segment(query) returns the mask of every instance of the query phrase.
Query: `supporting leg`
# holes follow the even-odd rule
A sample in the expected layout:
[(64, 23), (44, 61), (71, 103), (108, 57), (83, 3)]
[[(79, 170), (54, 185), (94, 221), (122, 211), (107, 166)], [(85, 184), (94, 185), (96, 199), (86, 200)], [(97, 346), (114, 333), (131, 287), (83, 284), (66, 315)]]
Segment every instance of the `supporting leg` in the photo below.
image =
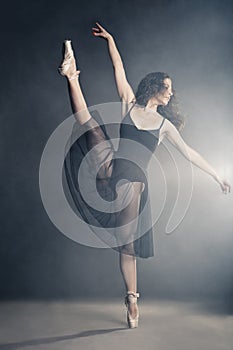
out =
[[(130, 291), (136, 293), (137, 291), (137, 274), (136, 261), (136, 257), (122, 253), (120, 253), (120, 270), (125, 284), (126, 290), (126, 291)], [(128, 306), (128, 310), (133, 318), (137, 315), (138, 308), (136, 303), (130, 303)]]
[(137, 280), (136, 261), (136, 257), (131, 255), (123, 254), (125, 253), (120, 253), (120, 270), (125, 284), (126, 290), (127, 291), (137, 292)]
[[(136, 258), (134, 255), (134, 243), (132, 242), (121, 247), (120, 260), (119, 259), (120, 265), (120, 269), (124, 282), (127, 292), (132, 292), (137, 293), (137, 273)], [(137, 217), (139, 212), (140, 199), (141, 193), (143, 189), (143, 183), (133, 183), (134, 188), (134, 192), (132, 200), (126, 208), (122, 210), (118, 222), (119, 226), (128, 223)], [(137, 305), (138, 304), (134, 303), (128, 305), (128, 309), (132, 317), (135, 317), (137, 313)], [(134, 237), (134, 233), (137, 228), (137, 224), (133, 223), (134, 224), (130, 225), (131, 232), (125, 232), (126, 237)]]

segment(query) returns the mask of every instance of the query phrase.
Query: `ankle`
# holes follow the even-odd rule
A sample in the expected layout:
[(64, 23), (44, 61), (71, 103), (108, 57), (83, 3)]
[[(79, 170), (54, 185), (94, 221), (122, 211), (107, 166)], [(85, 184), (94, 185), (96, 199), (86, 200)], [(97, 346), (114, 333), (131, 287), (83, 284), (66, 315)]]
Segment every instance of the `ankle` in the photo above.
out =
[(71, 74), (66, 74), (65, 76), (69, 82), (75, 80), (79, 78), (80, 71), (77, 71)]
[(137, 299), (138, 297), (139, 299), (139, 293), (137, 292), (131, 291), (127, 291), (126, 296), (130, 297), (130, 296)]
[(125, 303), (128, 307), (129, 304), (137, 304), (137, 298), (139, 298), (139, 293), (134, 292), (132, 291), (128, 291), (125, 297)]

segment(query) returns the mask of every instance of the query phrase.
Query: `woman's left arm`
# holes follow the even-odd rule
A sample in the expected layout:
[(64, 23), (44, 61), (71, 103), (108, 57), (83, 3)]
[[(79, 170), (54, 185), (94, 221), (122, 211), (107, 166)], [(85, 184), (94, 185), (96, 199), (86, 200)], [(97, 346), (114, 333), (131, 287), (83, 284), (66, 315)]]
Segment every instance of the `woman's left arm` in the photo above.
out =
[(197, 152), (185, 143), (179, 132), (173, 124), (167, 120), (166, 120), (164, 124), (164, 133), (166, 138), (182, 153), (184, 157), (202, 170), (214, 178), (215, 181), (220, 185), (222, 190), (225, 194), (229, 192), (231, 188), (229, 183), (226, 181), (221, 179), (221, 178), (213, 167)]

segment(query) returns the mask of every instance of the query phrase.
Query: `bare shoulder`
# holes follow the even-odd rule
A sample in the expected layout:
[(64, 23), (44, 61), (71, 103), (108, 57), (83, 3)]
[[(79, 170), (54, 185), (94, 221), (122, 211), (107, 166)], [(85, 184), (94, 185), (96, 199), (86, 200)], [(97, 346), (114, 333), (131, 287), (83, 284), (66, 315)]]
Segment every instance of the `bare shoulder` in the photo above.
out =
[(161, 118), (161, 121), (159, 133), (159, 139), (158, 144), (160, 144), (166, 136), (167, 128), (169, 127), (169, 123), (170, 123), (166, 118), (159, 114)]
[(161, 132), (165, 133), (163, 134), (168, 134), (172, 132), (178, 132), (177, 128), (176, 128), (172, 122), (165, 118), (163, 119), (165, 119), (163, 125), (161, 129)]
[(181, 137), (179, 132), (173, 123), (164, 117), (161, 118), (163, 118), (163, 122), (160, 130), (159, 139), (160, 142), (165, 138), (171, 141), (172, 140), (176, 139)]

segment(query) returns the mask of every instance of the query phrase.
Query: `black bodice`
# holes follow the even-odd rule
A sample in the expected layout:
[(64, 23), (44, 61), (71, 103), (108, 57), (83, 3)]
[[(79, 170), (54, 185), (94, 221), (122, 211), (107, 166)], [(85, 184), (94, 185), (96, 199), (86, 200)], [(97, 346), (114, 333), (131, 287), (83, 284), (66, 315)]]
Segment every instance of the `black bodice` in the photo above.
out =
[(127, 179), (131, 181), (138, 181), (146, 183), (147, 182), (146, 175), (146, 170), (153, 153), (158, 145), (159, 137), (159, 132), (164, 121), (164, 119), (159, 129), (149, 130), (139, 130), (135, 125), (132, 120), (129, 112), (123, 119), (120, 128), (120, 139), (118, 149), (115, 155), (114, 163), (114, 167), (112, 175), (112, 179), (113, 183), (117, 182), (121, 179)]

